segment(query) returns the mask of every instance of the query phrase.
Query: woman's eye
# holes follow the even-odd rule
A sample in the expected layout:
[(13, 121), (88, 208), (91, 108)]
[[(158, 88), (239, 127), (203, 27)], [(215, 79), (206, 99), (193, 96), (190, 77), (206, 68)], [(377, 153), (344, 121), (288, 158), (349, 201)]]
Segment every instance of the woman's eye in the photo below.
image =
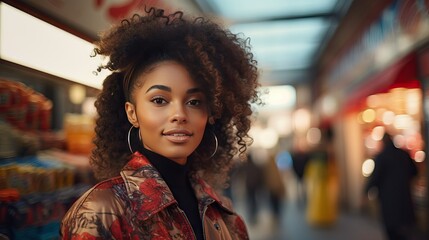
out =
[(193, 106), (197, 106), (201, 104), (201, 101), (196, 99), (192, 99), (194, 100), (190, 100), (188, 103), (188, 104)]
[(164, 99), (159, 97), (155, 98), (154, 98), (150, 101), (152, 102), (159, 105), (167, 103), (168, 102)]

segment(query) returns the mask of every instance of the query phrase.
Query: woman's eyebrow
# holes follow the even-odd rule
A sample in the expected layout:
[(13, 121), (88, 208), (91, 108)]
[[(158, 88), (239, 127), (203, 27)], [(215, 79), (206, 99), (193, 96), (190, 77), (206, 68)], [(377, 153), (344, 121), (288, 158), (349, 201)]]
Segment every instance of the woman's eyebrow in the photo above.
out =
[(164, 85), (154, 85), (150, 87), (146, 92), (146, 93), (153, 89), (157, 89), (166, 91), (171, 92), (171, 88)]
[[(146, 92), (146, 93), (154, 89), (157, 89), (170, 92), (173, 90), (169, 87), (164, 85), (154, 85), (150, 87), (149, 87), (147, 91)], [(192, 88), (187, 90), (186, 92), (187, 94), (191, 94), (201, 92), (203, 91), (199, 88), (197, 86), (196, 88)]]

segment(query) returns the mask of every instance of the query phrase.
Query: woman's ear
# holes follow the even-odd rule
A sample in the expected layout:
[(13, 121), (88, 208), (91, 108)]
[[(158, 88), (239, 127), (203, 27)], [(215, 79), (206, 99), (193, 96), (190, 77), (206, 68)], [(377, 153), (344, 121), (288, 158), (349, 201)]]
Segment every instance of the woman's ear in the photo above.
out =
[(135, 109), (135, 107), (132, 103), (128, 102), (126, 102), (125, 105), (125, 109), (127, 116), (127, 117), (129, 121), (134, 127), (138, 128), (139, 126)]
[(213, 125), (215, 122), (213, 115), (212, 117), (211, 115), (208, 119), (208, 123), (211, 125)]

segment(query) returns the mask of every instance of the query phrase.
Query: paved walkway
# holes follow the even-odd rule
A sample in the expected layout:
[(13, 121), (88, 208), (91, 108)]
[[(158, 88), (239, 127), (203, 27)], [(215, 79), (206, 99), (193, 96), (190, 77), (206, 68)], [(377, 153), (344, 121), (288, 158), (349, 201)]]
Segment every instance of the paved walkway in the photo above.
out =
[[(309, 226), (305, 218), (305, 213), (304, 209), (297, 206), (296, 203), (290, 203), (284, 208), (280, 221), (275, 221), (271, 216), (268, 209), (264, 208), (259, 215), (257, 224), (252, 225), (248, 225), (250, 237), (254, 240), (325, 240), (383, 240), (383, 234), (379, 223), (363, 216), (350, 214), (340, 214), (335, 224), (328, 228), (318, 228)], [(242, 215), (246, 218), (246, 214)]]
[(251, 225), (246, 210), (246, 203), (244, 197), (244, 193), (243, 184), (237, 183), (234, 187), (234, 203), (236, 211), (243, 216), (247, 224), (251, 240), (347, 240), (384, 240), (383, 236), (383, 232), (379, 222), (374, 219), (362, 215), (349, 213), (340, 211), (337, 220), (333, 226), (324, 228), (310, 226), (307, 222), (305, 216), (305, 207), (296, 203), (296, 196), (293, 184), (295, 184), (293, 178), (285, 179), (287, 184), (288, 194), (288, 198), (284, 202), (284, 206), (280, 217), (277, 221), (273, 219), (265, 200), (260, 208), (256, 224)]
[[(336, 221), (331, 227), (318, 227), (310, 226), (307, 221), (305, 216), (306, 212), (305, 206), (301, 204), (297, 204), (297, 192), (295, 179), (291, 174), (285, 173), (283, 177), (286, 185), (287, 193), (287, 198), (283, 201), (284, 206), (278, 220), (273, 219), (266, 200), (262, 202), (256, 223), (251, 225), (250, 223), (246, 207), (244, 184), (240, 179), (236, 180), (232, 187), (234, 207), (237, 212), (244, 217), (248, 228), (251, 240), (386, 240), (382, 227), (379, 221), (367, 215), (347, 212), (340, 210)], [(417, 240), (429, 239), (417, 230), (411, 240)]]

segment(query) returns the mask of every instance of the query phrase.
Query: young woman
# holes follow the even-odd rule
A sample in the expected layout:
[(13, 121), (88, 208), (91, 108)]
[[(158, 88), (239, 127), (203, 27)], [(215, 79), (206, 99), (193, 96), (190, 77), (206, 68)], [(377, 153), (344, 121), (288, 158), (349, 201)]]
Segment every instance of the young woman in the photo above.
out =
[(190, 20), (185, 18), (180, 11), (166, 16), (162, 10), (150, 9), (145, 17), (136, 15), (108, 31), (97, 44), (95, 53), (109, 57), (109, 62), (98, 69), (107, 68), (113, 72), (105, 79), (102, 90), (96, 102), (98, 115), (96, 130), (95, 148), (90, 159), (97, 177), (103, 180), (88, 191), (75, 202), (62, 221), (61, 233), (62, 239), (249, 239), (244, 222), (232, 209), (228, 200), (216, 191), (223, 187), (233, 156), (238, 153), (243, 155), (252, 139), (246, 134), (250, 127), (251, 103), (259, 103), (256, 65), (247, 42), (212, 22), (201, 18)]

